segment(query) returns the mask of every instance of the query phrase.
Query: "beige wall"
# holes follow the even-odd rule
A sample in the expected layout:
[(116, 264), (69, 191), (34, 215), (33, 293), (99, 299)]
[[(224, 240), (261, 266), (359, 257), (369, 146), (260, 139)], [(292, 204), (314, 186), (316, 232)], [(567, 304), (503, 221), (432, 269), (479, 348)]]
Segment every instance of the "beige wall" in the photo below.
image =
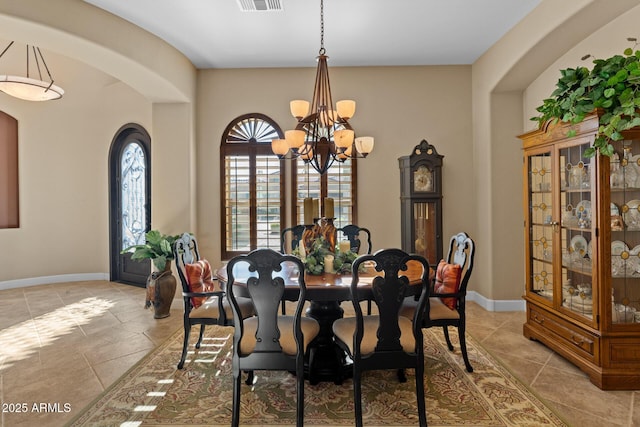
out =
[[(0, 3), (0, 44), (3, 48), (13, 39), (21, 52), (25, 43), (40, 45), (56, 82), (67, 91), (61, 100), (43, 103), (25, 102), (0, 93), (0, 109), (18, 119), (19, 147), (19, 166), (20, 228), (0, 230), (0, 288), (76, 279), (108, 278), (109, 266), (108, 153), (115, 134), (122, 125), (132, 122), (142, 125), (151, 135), (152, 189), (152, 226), (172, 232), (191, 228), (195, 221), (193, 189), (194, 115), (195, 69), (183, 55), (159, 39), (130, 24), (81, 1), (69, 0), (26, 0)], [(24, 73), (24, 57), (9, 50), (2, 60), (3, 73)]]
[(524, 242), (522, 202), (522, 157), (520, 141), (515, 136), (524, 132), (522, 116), (531, 117), (523, 105), (523, 93), (527, 86), (559, 57), (591, 34), (600, 34), (607, 31), (605, 25), (639, 4), (639, 0), (577, 0), (570, 2), (543, 0), (537, 8), (472, 65), (474, 180), (476, 199), (475, 205), (478, 254), (474, 271), (472, 288), (490, 300), (487, 304), (490, 308), (493, 301), (517, 301), (524, 292)]
[[(351, 123), (359, 135), (375, 136), (374, 152), (358, 163), (358, 223), (371, 229), (374, 249), (400, 246), (400, 192), (398, 158), (409, 154), (422, 139), (427, 139), (444, 157), (443, 175), (444, 207), (444, 234), (448, 236), (461, 229), (473, 234), (473, 220), (468, 208), (460, 208), (471, 196), (471, 152), (468, 148), (471, 139), (470, 96), (470, 66), (451, 66), (447, 67), (394, 67), (330, 68), (333, 99), (357, 99), (357, 111)], [(215, 263), (220, 261), (219, 152), (222, 132), (234, 118), (245, 113), (258, 112), (268, 115), (285, 130), (293, 128), (296, 122), (289, 112), (289, 100), (294, 99), (311, 99), (315, 69), (206, 70), (199, 73), (199, 99), (197, 108), (198, 138), (198, 223), (201, 249)]]
[[(288, 115), (288, 100), (296, 98), (310, 99), (315, 69), (205, 70), (197, 72), (185, 57), (155, 37), (81, 1), (59, 0), (55, 3), (45, 0), (0, 3), (0, 39), (36, 43), (55, 54), (46, 56), (58, 82), (67, 92), (62, 100), (48, 103), (28, 103), (0, 94), (0, 109), (19, 119), (20, 197), (21, 228), (0, 231), (0, 288), (11, 281), (29, 284), (59, 275), (107, 274), (109, 268), (107, 155), (114, 134), (124, 123), (135, 122), (145, 127), (152, 137), (152, 226), (169, 233), (192, 231), (199, 237), (203, 254), (216, 263), (220, 261), (219, 153), (221, 132), (238, 115), (257, 111), (269, 115), (285, 129), (293, 127), (295, 120)], [(373, 135), (376, 139), (375, 152), (359, 164), (359, 222), (373, 231), (375, 248), (399, 246), (400, 218), (398, 157), (407, 155), (421, 139), (428, 139), (444, 157), (444, 237), (462, 229), (469, 232), (477, 242), (478, 256), (470, 289), (489, 301), (519, 301), (523, 290), (521, 183), (522, 156), (517, 135), (530, 128), (529, 118), (535, 105), (551, 91), (558, 70), (588, 52), (600, 56), (623, 50), (628, 28), (634, 28), (638, 13), (635, 9), (607, 27), (608, 23), (638, 4), (640, 0), (574, 0), (570, 2), (543, 0), (538, 8), (471, 66), (330, 68), (334, 99), (353, 98), (359, 105), (352, 123), (359, 135)]]

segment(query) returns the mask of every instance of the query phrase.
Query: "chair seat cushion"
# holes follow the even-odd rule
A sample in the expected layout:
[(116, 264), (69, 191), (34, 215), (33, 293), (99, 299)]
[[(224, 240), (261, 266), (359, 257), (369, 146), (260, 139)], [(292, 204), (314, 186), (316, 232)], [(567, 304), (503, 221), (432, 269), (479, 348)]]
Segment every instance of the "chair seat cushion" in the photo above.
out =
[[(189, 314), (189, 318), (219, 318), (218, 296), (212, 296), (210, 297), (205, 297), (205, 301), (198, 307), (191, 310)], [(244, 298), (238, 297), (237, 301), (243, 316), (243, 318), (251, 317), (255, 314), (253, 304), (249, 298)], [(232, 310), (226, 298), (223, 297), (222, 305), (227, 319), (232, 319), (233, 315)]]
[[(431, 297), (429, 300), (429, 311), (428, 318), (431, 320), (458, 319), (461, 318), (457, 309), (451, 309), (441, 301), (440, 297)], [(417, 302), (412, 296), (404, 300), (400, 309), (400, 315), (412, 320), (417, 306)]]
[(429, 314), (429, 319), (434, 320), (456, 319), (460, 319), (460, 315), (457, 309), (452, 309), (437, 297), (431, 297), (429, 300), (430, 307)]
[[(441, 260), (437, 266), (434, 290), (435, 293), (448, 294), (457, 293), (460, 285), (461, 271), (462, 270), (460, 265), (447, 263), (445, 260)], [(453, 297), (440, 298), (444, 304), (452, 310), (456, 309), (457, 302), (457, 298)]]
[[(362, 356), (364, 356), (373, 352), (377, 344), (377, 332), (380, 320), (380, 316), (377, 315), (363, 316), (364, 333), (360, 348)], [(334, 335), (344, 343), (349, 349), (350, 354), (353, 355), (353, 338), (356, 327), (356, 317), (348, 317), (334, 321), (333, 326)], [(399, 316), (398, 322), (401, 332), (400, 342), (405, 352), (411, 353), (415, 352), (415, 338), (413, 334), (412, 321), (403, 316)]]
[[(211, 292), (221, 289), (216, 289), (216, 284), (212, 277), (212, 272), (210, 264), (207, 260), (202, 259), (193, 263), (185, 264), (185, 275), (189, 288), (190, 292)], [(206, 301), (208, 297), (205, 296), (201, 297), (191, 297), (193, 307), (196, 308), (200, 307)]]
[[(278, 316), (278, 328), (280, 331), (280, 344), (285, 354), (294, 355), (297, 353), (293, 326), (294, 316)], [(256, 343), (256, 339), (255, 335), (258, 325), (258, 317), (254, 316), (246, 319), (243, 323), (244, 325), (243, 336), (240, 342), (240, 353), (244, 355), (249, 354), (254, 350)], [(316, 320), (308, 317), (301, 317), (301, 327), (304, 339), (303, 342), (303, 347), (305, 354), (308, 345), (318, 334), (320, 330), (320, 326)]]

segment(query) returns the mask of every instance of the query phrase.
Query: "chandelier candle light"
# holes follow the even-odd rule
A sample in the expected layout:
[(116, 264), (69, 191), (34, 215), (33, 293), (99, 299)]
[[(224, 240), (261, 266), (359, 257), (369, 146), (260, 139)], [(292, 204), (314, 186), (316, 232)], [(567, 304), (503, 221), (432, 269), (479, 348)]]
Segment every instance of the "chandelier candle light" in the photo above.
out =
[(333, 104), (329, 79), (326, 51), (324, 47), (324, 15), (323, 0), (320, 1), (321, 34), (317, 71), (311, 107), (308, 101), (302, 100), (294, 100), (290, 102), (291, 113), (298, 121), (296, 128), (285, 132), (285, 139), (276, 139), (272, 141), (272, 152), (282, 159), (287, 158), (287, 154), (291, 153), (290, 158), (301, 157), (305, 163), (310, 163), (316, 171), (322, 175), (330, 168), (334, 161), (343, 162), (350, 158), (364, 158), (373, 150), (374, 142), (373, 137), (367, 136), (355, 138), (355, 133), (348, 121), (355, 113), (356, 103), (352, 100), (343, 100)]

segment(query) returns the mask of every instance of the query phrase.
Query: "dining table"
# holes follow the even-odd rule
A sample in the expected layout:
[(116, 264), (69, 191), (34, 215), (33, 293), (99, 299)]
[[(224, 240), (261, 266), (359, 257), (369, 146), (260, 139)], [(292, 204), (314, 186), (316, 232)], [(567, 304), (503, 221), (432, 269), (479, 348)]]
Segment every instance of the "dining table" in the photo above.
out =
[[(347, 355), (334, 341), (332, 326), (334, 321), (344, 316), (344, 309), (340, 306), (343, 301), (351, 300), (351, 293), (350, 288), (352, 280), (352, 274), (342, 274), (324, 273), (317, 275), (305, 273), (306, 294), (305, 299), (310, 302), (305, 314), (309, 317), (316, 319), (320, 326), (320, 331), (316, 339), (312, 342), (308, 353), (313, 360), (305, 360), (305, 376), (313, 386), (322, 381), (331, 381), (339, 385), (352, 374), (351, 361)], [(284, 279), (285, 287), (283, 299), (289, 301), (297, 301), (299, 295), (298, 270), (293, 263), (285, 263), (281, 271), (276, 274)], [(369, 300), (373, 298), (372, 283), (375, 277), (384, 274), (375, 269), (371, 263), (364, 263), (366, 269), (358, 273), (358, 289), (360, 296), (363, 300)], [(238, 296), (249, 296), (246, 292), (247, 279), (256, 273), (249, 272), (242, 264), (236, 264), (234, 290)], [(409, 262), (405, 274), (409, 280), (410, 285), (420, 284), (422, 273), (421, 263)], [(227, 270), (225, 264), (216, 271), (217, 278), (223, 288), (227, 286)], [(418, 293), (420, 286), (415, 286), (415, 292), (410, 292), (410, 296)]]

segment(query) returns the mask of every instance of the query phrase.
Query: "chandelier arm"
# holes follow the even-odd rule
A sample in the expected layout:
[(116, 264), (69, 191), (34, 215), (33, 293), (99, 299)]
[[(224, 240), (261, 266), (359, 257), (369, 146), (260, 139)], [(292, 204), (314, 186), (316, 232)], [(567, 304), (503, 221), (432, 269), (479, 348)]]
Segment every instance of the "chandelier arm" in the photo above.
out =
[(39, 47), (37, 47), (37, 51), (39, 55), (42, 62), (51, 82), (53, 82), (53, 79), (51, 74), (49, 70), (43, 55)]
[(40, 66), (40, 62), (37, 55), (35, 46), (32, 46), (32, 50), (35, 62), (36, 62), (36, 68), (38, 72), (39, 78), (42, 82), (42, 74)]
[(14, 44), (14, 41), (11, 41), (7, 46), (2, 52), (1, 54), (0, 52), (0, 58), (4, 55), (9, 48)]

